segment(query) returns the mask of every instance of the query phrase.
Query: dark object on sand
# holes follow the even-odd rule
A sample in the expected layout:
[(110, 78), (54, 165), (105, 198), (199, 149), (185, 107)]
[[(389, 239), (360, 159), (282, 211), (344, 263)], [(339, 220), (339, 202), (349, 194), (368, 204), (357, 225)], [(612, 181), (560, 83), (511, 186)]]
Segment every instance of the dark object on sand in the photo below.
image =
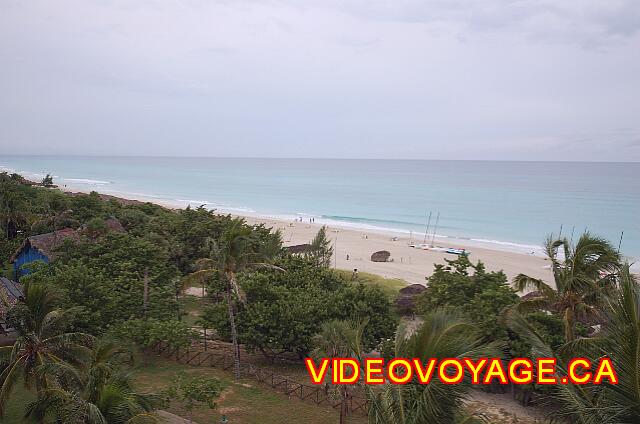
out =
[(390, 252), (386, 251), (382, 250), (384, 251), (379, 251), (372, 254), (371, 257), (371, 261), (376, 262), (387, 262), (390, 256)]

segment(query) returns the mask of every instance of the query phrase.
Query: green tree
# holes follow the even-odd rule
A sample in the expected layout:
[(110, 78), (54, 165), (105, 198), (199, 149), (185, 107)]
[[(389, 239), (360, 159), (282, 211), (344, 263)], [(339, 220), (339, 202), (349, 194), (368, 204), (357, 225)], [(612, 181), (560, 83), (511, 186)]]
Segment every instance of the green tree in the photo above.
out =
[(610, 384), (607, 380), (599, 385), (560, 385), (556, 387), (559, 403), (561, 407), (556, 415), (580, 424), (628, 424), (637, 423), (640, 413), (640, 287), (627, 265), (622, 267), (619, 282), (619, 289), (604, 302), (603, 310), (606, 320), (600, 332), (593, 337), (575, 340), (560, 348), (560, 361), (565, 369), (563, 357), (582, 356), (590, 358), (595, 365), (601, 357), (611, 357), (619, 381), (617, 385)]
[(308, 252), (308, 256), (313, 259), (318, 266), (324, 267), (328, 267), (330, 266), (333, 253), (333, 248), (330, 241), (327, 236), (326, 230), (326, 226), (323, 225), (318, 232), (310, 244), (310, 251)]
[(56, 261), (29, 275), (26, 280), (51, 284), (60, 289), (63, 305), (83, 307), (78, 316), (84, 318), (80, 323), (81, 328), (94, 333), (99, 333), (109, 326), (128, 319), (144, 318), (171, 319), (177, 317), (178, 309), (176, 292), (179, 280), (177, 268), (171, 264), (167, 250), (162, 246), (146, 237), (138, 237), (127, 234), (110, 233), (96, 240), (85, 240), (79, 244), (60, 249)]
[[(620, 254), (606, 240), (585, 232), (574, 246), (567, 238), (558, 239), (548, 238), (545, 244), (546, 254), (551, 263), (551, 267), (554, 277), (553, 286), (540, 279), (533, 278), (523, 274), (517, 275), (514, 279), (514, 286), (519, 291), (530, 288), (537, 290), (538, 296), (521, 302), (519, 306), (521, 311), (528, 311), (538, 309), (554, 309), (561, 312), (564, 322), (564, 337), (567, 342), (575, 339), (576, 319), (580, 316), (593, 315), (597, 313), (596, 306), (600, 304), (605, 294), (615, 285), (615, 274), (620, 264)], [(561, 248), (562, 254), (558, 255)]]
[[(453, 385), (444, 384), (438, 379), (434, 379), (428, 384), (420, 384), (415, 380), (403, 385), (387, 383), (378, 387), (365, 386), (365, 390), (370, 401), (369, 412), (369, 424), (450, 424), (458, 422), (464, 418), (461, 409), (463, 401), (469, 394), (470, 384), (466, 376), (462, 383)], [(395, 357), (418, 358), (425, 362), (431, 358), (477, 358), (493, 351), (481, 342), (482, 337), (476, 328), (459, 315), (444, 309), (437, 309), (424, 316), (424, 322), (413, 334), (409, 334), (406, 327), (401, 326), (396, 336), (395, 349)], [(363, 358), (357, 338), (354, 344), (358, 357)]]
[[(314, 349), (311, 355), (318, 360), (322, 358), (338, 358), (351, 357), (356, 354), (353, 349), (353, 341), (358, 339), (367, 322), (358, 322), (333, 320), (323, 323), (318, 334), (313, 337), (313, 341)], [(340, 419), (340, 424), (344, 423), (349, 412), (347, 400), (349, 395), (349, 385), (338, 385), (334, 388), (341, 400)], [(325, 385), (325, 391), (328, 391), (332, 373), (331, 366), (329, 363)]]
[(417, 310), (422, 313), (426, 313), (438, 307), (451, 306), (461, 309), (467, 317), (479, 327), (488, 339), (506, 338), (506, 328), (501, 322), (500, 318), (503, 310), (517, 303), (519, 299), (514, 290), (508, 286), (506, 275), (502, 272), (487, 272), (482, 262), (473, 265), (465, 254), (454, 260), (448, 260), (446, 265), (437, 264), (433, 273), (428, 279), (428, 287), (419, 297), (417, 301)]
[(176, 375), (171, 385), (165, 392), (167, 399), (173, 402), (177, 402), (189, 413), (189, 422), (193, 422), (193, 408), (200, 406), (205, 406), (211, 409), (216, 407), (215, 401), (219, 398), (222, 388), (220, 381), (216, 379), (197, 376), (189, 376), (184, 373)]
[(27, 389), (34, 387), (39, 394), (50, 386), (49, 376), (41, 371), (48, 365), (69, 366), (79, 363), (88, 352), (88, 347), (93, 341), (92, 337), (83, 333), (71, 333), (67, 331), (71, 314), (69, 310), (63, 310), (56, 307), (56, 296), (50, 288), (41, 284), (28, 284), (25, 289), (25, 299), (11, 308), (7, 314), (7, 322), (16, 330), (17, 338), (13, 346), (0, 347), (0, 354), (6, 364), (0, 375), (0, 417), (4, 411), (4, 408), (16, 382), (21, 376)]
[(118, 340), (132, 342), (143, 348), (147, 348), (152, 347), (160, 342), (165, 343), (172, 348), (185, 348), (190, 346), (193, 340), (197, 339), (197, 333), (190, 328), (187, 324), (181, 321), (173, 320), (138, 319), (122, 322), (110, 328), (109, 335)]
[[(283, 272), (273, 269), (263, 268), (241, 274), (239, 280), (248, 300), (236, 314), (240, 339), (248, 350), (258, 350), (267, 357), (286, 352), (292, 352), (303, 358), (312, 350), (312, 337), (320, 331), (323, 323), (333, 320), (346, 320), (367, 318), (369, 323), (364, 330), (365, 347), (371, 349), (378, 345), (380, 341), (393, 335), (397, 322), (390, 300), (379, 287), (353, 284), (344, 280), (327, 268), (318, 267), (312, 259), (293, 256), (287, 256), (278, 260), (277, 265), (288, 272)], [(223, 337), (230, 337), (230, 328), (227, 314), (219, 303), (205, 309), (203, 319)], [(217, 289), (209, 289), (210, 293), (215, 293)]]
[(53, 364), (46, 369), (48, 373), (55, 376), (56, 382), (41, 392), (37, 400), (27, 406), (26, 416), (39, 422), (50, 419), (60, 423), (79, 424), (96, 424), (157, 423), (157, 419), (152, 413), (159, 401), (159, 397), (151, 394), (138, 393), (132, 387), (131, 376), (122, 370), (123, 363), (130, 363), (131, 353), (112, 341), (102, 341), (93, 349), (86, 368), (74, 369)]
[(18, 226), (27, 222), (27, 209), (26, 198), (24, 194), (18, 190), (16, 184), (6, 176), (6, 172), (0, 180), (0, 218), (6, 239), (9, 240), (16, 237), (12, 233), (12, 229), (17, 230)]
[(234, 370), (236, 378), (240, 378), (240, 353), (233, 298), (238, 299), (243, 305), (247, 299), (238, 282), (237, 277), (239, 273), (252, 268), (265, 267), (278, 268), (270, 264), (281, 251), (281, 237), (279, 232), (272, 233), (268, 231), (261, 237), (256, 234), (259, 228), (248, 226), (242, 218), (234, 218), (218, 240), (209, 240), (210, 252), (209, 260), (199, 262), (201, 268), (183, 280), (183, 284), (190, 284), (194, 282), (200, 282), (204, 279), (209, 279), (214, 275), (219, 273), (224, 276), (225, 286), (224, 290), (227, 303), (227, 309), (231, 335), (234, 351)]
[(55, 184), (53, 182), (53, 178), (50, 174), (46, 174), (46, 176), (42, 179), (41, 184), (45, 187), (51, 187)]
[(87, 221), (86, 226), (86, 230), (88, 234), (92, 237), (97, 237), (105, 234), (109, 231), (106, 222), (102, 218), (95, 217)]

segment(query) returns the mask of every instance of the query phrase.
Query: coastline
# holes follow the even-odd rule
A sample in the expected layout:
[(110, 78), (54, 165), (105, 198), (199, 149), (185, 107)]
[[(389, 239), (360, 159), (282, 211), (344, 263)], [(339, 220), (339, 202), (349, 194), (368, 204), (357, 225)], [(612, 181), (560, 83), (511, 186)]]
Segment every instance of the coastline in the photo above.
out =
[[(263, 224), (268, 227), (281, 230), (285, 246), (309, 243), (322, 225), (326, 225), (329, 238), (334, 241), (335, 251), (333, 266), (339, 269), (371, 273), (387, 278), (403, 279), (408, 284), (425, 284), (425, 278), (431, 275), (435, 264), (444, 264), (446, 259), (455, 259), (456, 255), (434, 250), (425, 250), (409, 247), (410, 242), (422, 243), (424, 235), (412, 234), (399, 230), (358, 227), (334, 222), (329, 223), (316, 218), (314, 222), (309, 222), (310, 217), (302, 217), (302, 221), (233, 210), (216, 209), (216, 212), (244, 218), (249, 224)], [(436, 235), (434, 245), (469, 250), (471, 262), (482, 261), (488, 271), (503, 271), (510, 280), (520, 272), (547, 281), (552, 281), (552, 275), (547, 266), (548, 262), (539, 253), (535, 254), (483, 246), (479, 243)], [(81, 187), (67, 185), (58, 189), (68, 193), (88, 193), (92, 191), (125, 201), (149, 202), (173, 209), (181, 209), (190, 205), (195, 208), (201, 205), (196, 202), (184, 201), (174, 201), (141, 194), (128, 194), (116, 193), (96, 187), (91, 190)], [(371, 262), (370, 254), (384, 249), (391, 253), (391, 262)]]
[[(287, 224), (301, 218), (306, 223), (310, 218), (333, 229), (380, 234), (421, 243), (425, 240), (425, 227), (429, 228), (426, 242), (439, 246), (471, 250), (472, 254), (486, 250), (543, 257), (542, 241), (551, 231), (571, 237), (589, 229), (618, 245), (623, 235), (622, 250), (635, 272), (640, 273), (640, 234), (632, 212), (640, 199), (633, 190), (629, 192), (620, 188), (625, 181), (628, 186), (632, 167), (619, 172), (607, 184), (594, 186), (582, 180), (570, 182), (566, 190), (549, 192), (549, 188), (567, 170), (548, 163), (533, 166), (523, 163), (501, 164), (497, 171), (480, 160), (470, 169), (455, 162), (422, 161), (419, 168), (406, 161), (384, 161), (350, 160), (346, 162), (273, 159), (205, 158), (131, 158), (89, 157), (81, 159), (62, 156), (17, 156), (0, 161), (0, 170), (17, 173), (39, 182), (48, 171), (60, 187), (79, 192), (95, 191), (123, 198), (138, 199), (176, 208), (203, 206), (216, 211), (263, 221), (282, 221)], [(610, 169), (592, 168), (588, 163), (572, 168), (572, 175), (588, 171), (597, 176)], [(540, 168), (553, 178), (531, 180), (530, 175), (539, 175)], [(432, 243), (437, 222), (437, 233)]]

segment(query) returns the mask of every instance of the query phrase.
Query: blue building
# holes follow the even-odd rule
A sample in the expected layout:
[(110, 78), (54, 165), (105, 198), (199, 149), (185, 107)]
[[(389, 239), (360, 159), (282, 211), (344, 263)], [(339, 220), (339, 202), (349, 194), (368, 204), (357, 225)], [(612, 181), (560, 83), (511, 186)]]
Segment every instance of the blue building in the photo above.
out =
[(28, 237), (14, 254), (11, 259), (14, 269), (15, 278), (19, 281), (21, 276), (26, 275), (31, 271), (27, 268), (23, 269), (23, 265), (39, 260), (48, 263), (55, 258), (56, 250), (68, 239), (75, 241), (79, 240), (80, 235), (76, 230), (69, 228), (65, 228), (54, 232)]

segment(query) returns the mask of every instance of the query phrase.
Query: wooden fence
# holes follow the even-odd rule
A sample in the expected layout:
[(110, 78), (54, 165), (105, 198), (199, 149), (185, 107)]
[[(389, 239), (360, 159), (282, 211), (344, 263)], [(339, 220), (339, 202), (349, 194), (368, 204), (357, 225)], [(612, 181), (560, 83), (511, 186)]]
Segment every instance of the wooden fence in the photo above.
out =
[[(290, 398), (297, 398), (301, 400), (313, 402), (318, 405), (328, 405), (335, 409), (341, 408), (345, 402), (345, 410), (349, 413), (357, 413), (366, 416), (368, 409), (368, 402), (366, 398), (350, 395), (345, 399), (336, 399), (329, 395), (323, 387), (303, 384), (277, 374), (267, 369), (246, 363), (241, 363), (241, 375), (254, 380), (286, 395)], [(163, 356), (188, 365), (211, 367), (226, 370), (234, 369), (234, 359), (232, 354), (219, 352), (195, 350), (187, 348), (178, 348), (170, 346), (164, 342), (160, 342), (153, 347), (154, 351)]]

